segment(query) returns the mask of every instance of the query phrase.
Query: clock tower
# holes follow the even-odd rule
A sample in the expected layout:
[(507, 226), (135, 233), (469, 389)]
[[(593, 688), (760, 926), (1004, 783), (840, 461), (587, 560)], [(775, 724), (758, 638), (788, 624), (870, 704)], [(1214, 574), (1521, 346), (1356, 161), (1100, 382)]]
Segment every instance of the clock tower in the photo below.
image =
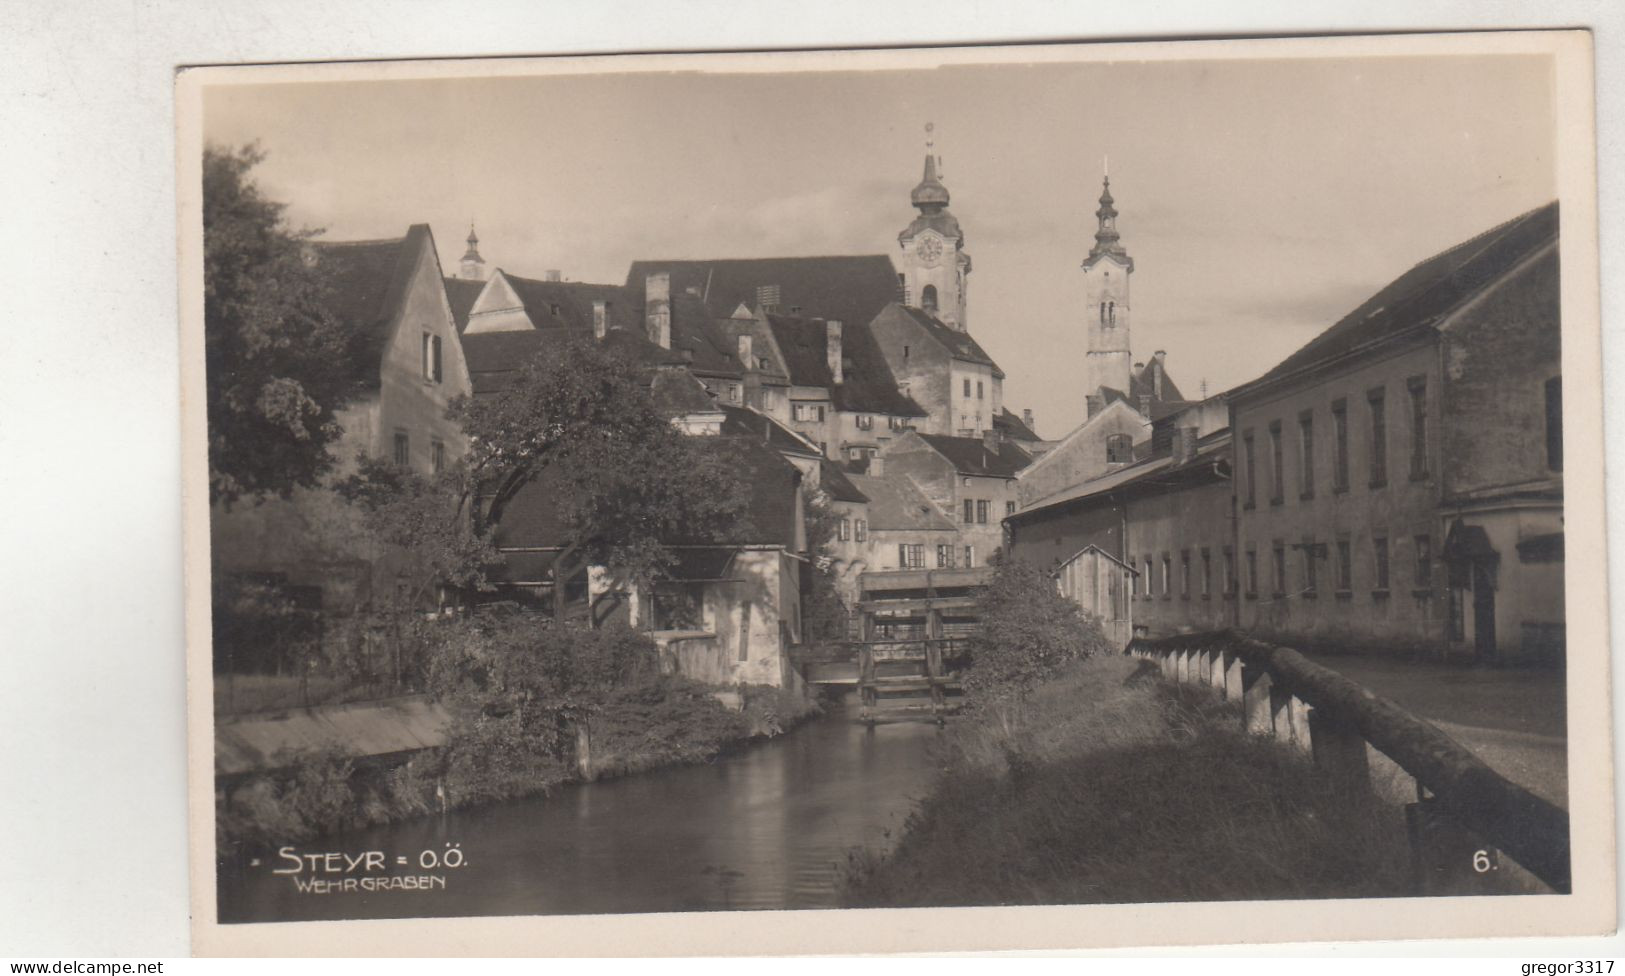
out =
[(1109, 187), (1109, 176), (1103, 179), (1103, 190), (1096, 213), (1097, 221), (1095, 244), (1082, 264), (1085, 280), (1084, 324), (1087, 331), (1085, 386), (1089, 417), (1094, 415), (1106, 405), (1102, 387), (1113, 389), (1125, 395), (1129, 392), (1131, 373), (1130, 329), (1130, 279), (1135, 265), (1123, 247), (1115, 223), (1118, 215)]
[(957, 220), (947, 209), (949, 193), (939, 177), (940, 158), (932, 153), (931, 126), (926, 127), (928, 139), (922, 180), (911, 192), (911, 202), (920, 213), (899, 236), (901, 274), (900, 279), (905, 304), (926, 310), (951, 327), (962, 332), (968, 329), (966, 310), (966, 279), (971, 270), (971, 258), (963, 249), (964, 237)]

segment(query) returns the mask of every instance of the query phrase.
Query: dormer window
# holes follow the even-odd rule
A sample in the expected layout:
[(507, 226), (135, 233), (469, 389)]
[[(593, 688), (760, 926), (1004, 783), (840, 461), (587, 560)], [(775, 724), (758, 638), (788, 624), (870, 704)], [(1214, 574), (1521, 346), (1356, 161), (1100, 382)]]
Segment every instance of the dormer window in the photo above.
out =
[(555, 318), (560, 317), (560, 306), (556, 303), (550, 303), (549, 307), (550, 315)]

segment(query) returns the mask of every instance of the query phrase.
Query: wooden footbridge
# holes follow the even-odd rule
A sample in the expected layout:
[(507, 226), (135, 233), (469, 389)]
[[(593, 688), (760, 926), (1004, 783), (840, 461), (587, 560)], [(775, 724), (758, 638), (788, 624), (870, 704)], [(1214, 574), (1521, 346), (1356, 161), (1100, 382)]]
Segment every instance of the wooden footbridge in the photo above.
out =
[(804, 661), (807, 682), (827, 686), (853, 686), (859, 693), (860, 707), (859, 720), (869, 724), (920, 717), (940, 722), (959, 708), (963, 692), (957, 676), (967, 659), (968, 639), (978, 627), (977, 598), (992, 572), (989, 568), (914, 570), (862, 573), (852, 639), (821, 658)]

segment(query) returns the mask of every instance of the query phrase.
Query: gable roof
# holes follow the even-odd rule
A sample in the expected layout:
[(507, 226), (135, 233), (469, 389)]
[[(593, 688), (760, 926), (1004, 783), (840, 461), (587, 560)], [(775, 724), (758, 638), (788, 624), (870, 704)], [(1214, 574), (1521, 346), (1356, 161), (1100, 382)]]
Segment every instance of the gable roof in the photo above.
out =
[[(1087, 418), (1053, 445), (1051, 449), (1038, 458), (1028, 467), (1019, 473), (1017, 477), (1024, 479), (1037, 472), (1058, 463), (1068, 456), (1070, 445), (1089, 434), (1098, 425), (1105, 426), (1114, 411), (1129, 414), (1142, 427), (1148, 426), (1147, 421), (1127, 399), (1120, 394), (1114, 399), (1109, 399), (1104, 407), (1093, 416)], [(1142, 438), (1140, 443), (1150, 443), (1147, 439)], [(1131, 435), (1131, 445), (1136, 443)]]
[(843, 357), (843, 382), (836, 385), (828, 363), (828, 331), (827, 320), (770, 314), (766, 318), (778, 349), (783, 357), (790, 381), (796, 385), (828, 389), (835, 408), (842, 411), (878, 413), (909, 417), (926, 417), (926, 412), (914, 401), (900, 392), (896, 381), (867, 323), (843, 324), (841, 342)]
[(1206, 481), (1228, 481), (1228, 476), (1216, 462), (1228, 460), (1231, 442), (1230, 432), (1226, 429), (1199, 440), (1194, 458), (1178, 464), (1169, 452), (1161, 452), (1145, 457), (1139, 457), (1132, 463), (1093, 479), (1065, 488), (1039, 499), (1006, 517), (1005, 521), (1022, 521), (1035, 514), (1103, 495), (1114, 490), (1131, 490), (1142, 493), (1176, 490)]
[(972, 476), (1014, 478), (1018, 472), (1032, 462), (1031, 456), (1010, 441), (1001, 441), (998, 454), (988, 451), (983, 439), (979, 437), (964, 437), (919, 433), (917, 436), (953, 464), (957, 473)]
[(420, 250), (426, 246), (433, 254), (433, 240), (428, 224), (413, 224), (401, 238), (347, 242), (312, 242), (311, 251), (325, 284), (325, 305), (340, 323), (361, 336), (363, 356), (357, 374), (375, 386), (382, 380), (376, 367), (391, 336), (392, 327), (408, 297)]
[(1556, 238), (1559, 228), (1559, 203), (1554, 201), (1497, 226), (1414, 266), (1257, 380), (1238, 388), (1245, 390), (1324, 363), (1368, 345), (1397, 337), (1415, 327), (1432, 325), (1478, 291), (1513, 268), (1518, 262)]
[(651, 395), (657, 409), (669, 417), (677, 417), (695, 414), (720, 412), (719, 406), (699, 380), (685, 370), (678, 368), (669, 367), (652, 369), (649, 381)]
[(594, 301), (606, 301), (607, 326), (612, 329), (644, 330), (640, 312), (641, 296), (631, 294), (618, 285), (577, 282), (548, 281), (525, 278), (503, 271), (503, 275), (520, 301), (528, 318), (536, 329), (560, 328), (592, 332)]
[(958, 527), (932, 503), (912, 480), (905, 475), (873, 476), (848, 472), (846, 476), (854, 487), (867, 498), (869, 505), (867, 518), (870, 531), (945, 531), (956, 532)]
[(772, 418), (751, 408), (721, 403), (720, 408), (725, 416), (721, 431), (724, 436), (752, 437), (758, 439), (780, 453), (787, 453), (805, 457), (823, 457), (818, 448), (804, 437), (779, 423)]
[(960, 332), (920, 308), (893, 303), (888, 308), (894, 307), (915, 322), (922, 330), (946, 349), (953, 358), (989, 366), (996, 377), (1002, 379), (1005, 375), (1000, 368), (968, 332)]
[(1007, 436), (1019, 441), (1032, 442), (1038, 442), (1042, 440), (1023, 420), (1007, 408), (1001, 406), (1001, 411), (993, 417), (992, 425), (994, 429), (1002, 432)]
[(673, 300), (693, 290), (718, 316), (725, 317), (741, 305), (759, 310), (758, 288), (777, 286), (779, 309), (799, 308), (803, 314), (839, 320), (846, 324), (867, 323), (898, 295), (898, 275), (888, 255), (869, 255), (685, 260), (639, 260), (631, 263), (625, 287), (642, 293), (647, 275), (663, 271), (669, 273)]
[(449, 305), (459, 334), (466, 329), (470, 312), (486, 283), (482, 280), (468, 279), (444, 276), (443, 280)]

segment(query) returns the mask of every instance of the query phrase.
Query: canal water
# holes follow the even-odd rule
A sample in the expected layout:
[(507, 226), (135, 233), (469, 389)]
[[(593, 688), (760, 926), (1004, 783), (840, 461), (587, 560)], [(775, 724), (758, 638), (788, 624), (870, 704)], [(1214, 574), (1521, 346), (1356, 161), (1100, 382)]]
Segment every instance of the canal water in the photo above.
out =
[[(894, 842), (908, 813), (933, 782), (940, 731), (932, 723), (895, 723), (869, 729), (838, 710), (793, 732), (705, 765), (677, 768), (566, 788), (548, 797), (519, 800), (369, 828), (298, 845), (300, 869), (274, 849), (252, 852), (257, 861), (231, 865), (220, 876), (220, 922), (240, 922), (424, 917), (823, 908), (836, 906), (838, 876), (852, 848), (884, 849)], [(322, 858), (332, 852), (362, 862), (347, 872), (344, 858)], [(369, 850), (384, 868), (365, 869)], [(338, 882), (312, 889), (313, 879)]]

